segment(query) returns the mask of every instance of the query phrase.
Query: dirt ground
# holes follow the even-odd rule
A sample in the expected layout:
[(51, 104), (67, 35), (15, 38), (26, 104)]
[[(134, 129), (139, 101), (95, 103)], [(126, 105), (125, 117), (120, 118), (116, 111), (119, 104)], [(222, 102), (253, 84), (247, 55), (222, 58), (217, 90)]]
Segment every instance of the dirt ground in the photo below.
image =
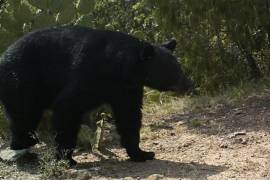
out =
[[(96, 155), (85, 152), (74, 156), (79, 163), (76, 167), (65, 170), (63, 174), (58, 178), (63, 179), (147, 179), (151, 180), (162, 179), (251, 179), (270, 179), (270, 96), (252, 96), (243, 101), (243, 103), (234, 106), (222, 104), (218, 104), (200, 111), (175, 113), (168, 115), (144, 114), (144, 127), (142, 130), (142, 138), (141, 147), (145, 150), (155, 151), (156, 155), (156, 160), (150, 161), (143, 163), (134, 163), (129, 161), (123, 149), (116, 145), (109, 145), (103, 155)], [(39, 179), (43, 177), (36, 172), (30, 164), (21, 168), (15, 165), (8, 165), (14, 167), (12, 170), (2, 163), (0, 166), (0, 179), (12, 178), (17, 179)]]

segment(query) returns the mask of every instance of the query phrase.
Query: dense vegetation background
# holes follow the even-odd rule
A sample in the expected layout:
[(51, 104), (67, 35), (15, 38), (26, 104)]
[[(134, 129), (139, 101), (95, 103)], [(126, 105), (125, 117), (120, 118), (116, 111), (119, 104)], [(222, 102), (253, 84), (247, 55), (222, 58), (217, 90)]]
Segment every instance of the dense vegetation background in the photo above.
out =
[(87, 26), (95, 28), (116, 30), (128, 33), (140, 38), (156, 43), (174, 37), (178, 40), (178, 45), (177, 54), (185, 70), (195, 81), (201, 93), (211, 93), (216, 92), (228, 87), (238, 85), (247, 81), (260, 79), (269, 75), (270, 39), (269, 0), (204, 0), (200, 1), (192, 0), (169, 0), (165, 1), (151, 0), (59, 0), (0, 0), (1, 7), (0, 14), (0, 52), (3, 52), (8, 45), (24, 34), (35, 29), (50, 26), (70, 24), (75, 25), (75, 24)]

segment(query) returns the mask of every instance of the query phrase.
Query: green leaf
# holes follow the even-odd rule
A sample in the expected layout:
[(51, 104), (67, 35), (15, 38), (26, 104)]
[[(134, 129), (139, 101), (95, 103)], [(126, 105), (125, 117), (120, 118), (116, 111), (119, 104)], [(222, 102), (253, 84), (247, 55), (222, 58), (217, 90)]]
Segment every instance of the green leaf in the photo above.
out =
[(15, 20), (12, 14), (7, 12), (3, 12), (1, 15), (0, 19), (0, 23), (2, 27), (3, 27), (7, 30), (12, 32), (16, 32), (20, 31), (21, 33), (22, 29), (22, 23), (19, 22)]
[(73, 4), (70, 4), (69, 7), (68, 7), (59, 13), (56, 20), (58, 24), (67, 24), (69, 23), (75, 18), (76, 14), (76, 10)]
[(36, 29), (45, 27), (52, 26), (56, 24), (55, 18), (54, 16), (47, 13), (43, 11), (40, 12), (35, 16), (34, 21), (32, 25), (33, 29)]
[(61, 11), (61, 9), (62, 11), (66, 2), (64, 1), (66, 0), (50, 0), (49, 5), (49, 10), (54, 13), (57, 13)]
[(74, 6), (74, 4), (75, 0), (47, 0), (48, 2), (48, 8), (51, 12), (56, 13), (60, 13), (58, 12), (62, 13), (60, 12), (65, 11), (68, 9), (72, 6)]
[(10, 8), (14, 9), (18, 9), (16, 8), (21, 4), (21, 0), (8, 0), (8, 2), (10, 6)]
[(17, 21), (22, 22), (28, 22), (32, 20), (33, 16), (33, 14), (30, 9), (26, 4), (22, 4), (18, 6), (17, 9), (14, 9), (14, 17)]
[(82, 16), (77, 20), (76, 25), (87, 26), (91, 26), (93, 21), (94, 20), (92, 16), (88, 15), (84, 15)]
[[(0, 55), (5, 49), (6, 51), (6, 49), (17, 37), (14, 33), (6, 31), (0, 30)], [(7, 123), (5, 122), (7, 121), (3, 121), (6, 120), (1, 118), (2, 113), (0, 113), (0, 122), (0, 127), (8, 127), (7, 125), (5, 126), (2, 125)], [(0, 112), (2, 111), (1, 107), (0, 109)]]
[[(31, 5), (43, 10), (44, 10), (48, 9), (49, 0), (28, 0), (28, 1)], [(59, 0), (54, 0), (57, 1)]]
[(95, 4), (95, 0), (78, 0), (77, 7), (78, 12), (81, 14), (86, 14), (90, 12), (92, 10), (93, 10)]

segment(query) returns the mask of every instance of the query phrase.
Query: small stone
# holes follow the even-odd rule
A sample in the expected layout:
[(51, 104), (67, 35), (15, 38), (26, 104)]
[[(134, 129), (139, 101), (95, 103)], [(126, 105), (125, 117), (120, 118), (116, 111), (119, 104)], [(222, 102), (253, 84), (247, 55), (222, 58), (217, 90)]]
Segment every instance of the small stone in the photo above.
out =
[(186, 123), (184, 121), (180, 121), (176, 123), (178, 124), (176, 125), (182, 125)]
[(229, 138), (233, 138), (237, 136), (244, 135), (246, 135), (246, 131), (245, 130), (243, 131), (235, 132), (229, 135)]
[(134, 178), (130, 177), (126, 177), (122, 180), (134, 180)]
[(220, 144), (220, 148), (228, 148), (228, 144), (224, 143), (222, 144)]
[(150, 175), (147, 179), (148, 180), (159, 180), (164, 178), (164, 176), (159, 174), (154, 174)]
[(246, 145), (247, 143), (247, 139), (242, 139), (241, 137), (241, 144)]
[(191, 141), (187, 141), (189, 142), (185, 142), (181, 145), (184, 147), (188, 147), (191, 146), (193, 142)]

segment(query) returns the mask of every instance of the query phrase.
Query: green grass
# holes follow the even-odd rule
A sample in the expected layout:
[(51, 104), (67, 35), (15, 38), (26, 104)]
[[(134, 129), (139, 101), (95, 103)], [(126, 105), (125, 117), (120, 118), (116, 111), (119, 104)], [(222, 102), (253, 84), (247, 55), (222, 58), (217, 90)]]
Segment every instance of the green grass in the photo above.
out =
[(257, 83), (252, 82), (242, 83), (238, 86), (222, 90), (213, 95), (209, 95), (183, 96), (175, 96), (171, 93), (161, 93), (153, 90), (147, 91), (144, 100), (144, 107), (143, 111), (147, 114), (160, 114), (164, 115), (172, 113), (190, 111), (201, 111), (206, 108), (210, 108), (221, 104), (224, 105), (236, 105), (240, 103), (245, 99), (251, 96), (258, 95), (270, 95), (270, 79), (265, 79)]
[(198, 119), (192, 119), (191, 122), (192, 127), (196, 128), (201, 126), (202, 125), (202, 121)]

